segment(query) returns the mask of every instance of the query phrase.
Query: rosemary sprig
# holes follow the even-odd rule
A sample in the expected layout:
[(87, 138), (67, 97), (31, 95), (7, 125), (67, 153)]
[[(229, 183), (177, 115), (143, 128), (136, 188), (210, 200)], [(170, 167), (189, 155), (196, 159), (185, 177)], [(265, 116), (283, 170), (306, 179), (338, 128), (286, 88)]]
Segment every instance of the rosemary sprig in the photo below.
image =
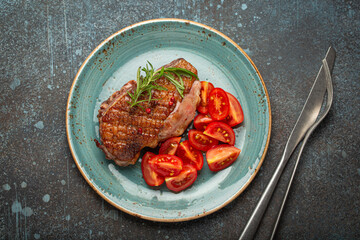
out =
[[(143, 68), (139, 67), (137, 73), (137, 85), (136, 89), (133, 93), (127, 92), (131, 99), (131, 102), (127, 102), (130, 104), (130, 107), (138, 106), (143, 107), (139, 104), (146, 101), (151, 102), (149, 101), (160, 100), (158, 99), (152, 99), (152, 89), (163, 90), (168, 90), (161, 86), (160, 86), (155, 83), (156, 80), (163, 76), (171, 82), (175, 86), (181, 97), (184, 97), (183, 94), (185, 88), (182, 76), (187, 77), (194, 77), (198, 79), (197, 75), (187, 69), (181, 68), (170, 67), (166, 68), (162, 67), (161, 69), (155, 71), (152, 65), (149, 61), (145, 68), (144, 66)], [(140, 96), (145, 93), (147, 93), (149, 99), (142, 100), (138, 100)], [(142, 70), (145, 74), (145, 76), (140, 75)], [(176, 80), (175, 75), (178, 79), (180, 80)], [(149, 68), (148, 63), (151, 66)]]

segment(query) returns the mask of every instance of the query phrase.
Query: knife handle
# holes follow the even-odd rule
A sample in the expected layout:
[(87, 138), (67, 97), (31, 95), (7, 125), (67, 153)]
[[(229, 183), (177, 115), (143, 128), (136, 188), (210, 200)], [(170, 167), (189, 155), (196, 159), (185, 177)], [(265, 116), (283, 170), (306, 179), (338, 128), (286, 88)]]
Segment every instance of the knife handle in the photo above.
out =
[[(323, 98), (326, 90), (325, 71), (322, 65), (321, 67), (312, 87), (312, 88), (301, 113), (293, 129), (287, 142), (281, 159), (271, 179), (254, 210), (241, 235), (239, 239), (244, 240), (253, 239), (263, 215), (266, 210), (275, 188), (288, 161), (291, 155), (310, 127), (314, 124), (319, 113), (323, 102)], [(327, 52), (325, 59), (327, 66), (333, 67), (335, 56), (335, 51), (331, 46)], [(328, 70), (328, 74), (330, 74), (330, 70)]]
[(300, 148), (298, 155), (296, 159), (295, 165), (291, 176), (284, 196), (283, 195), (283, 200), (279, 211), (277, 217), (275, 224), (273, 228), (273, 231), (270, 239), (272, 240), (274, 238), (284, 207), (286, 201), (297, 169), (297, 167), (299, 163), (301, 155), (306, 143), (313, 132), (326, 116), (328, 113), (332, 104), (333, 98), (333, 91), (331, 75), (329, 67), (326, 61), (324, 59), (323, 61), (323, 67), (325, 70), (326, 81), (327, 89), (327, 100), (325, 108), (321, 114), (319, 118), (308, 131), (305, 136)]
[(284, 153), (280, 161), (280, 163), (277, 167), (270, 181), (262, 195), (257, 205), (245, 227), (239, 239), (242, 240), (246, 240), (253, 239), (256, 232), (259, 224), (271, 198), (275, 188), (286, 164), (288, 161), (289, 157), (285, 154), (285, 150)]

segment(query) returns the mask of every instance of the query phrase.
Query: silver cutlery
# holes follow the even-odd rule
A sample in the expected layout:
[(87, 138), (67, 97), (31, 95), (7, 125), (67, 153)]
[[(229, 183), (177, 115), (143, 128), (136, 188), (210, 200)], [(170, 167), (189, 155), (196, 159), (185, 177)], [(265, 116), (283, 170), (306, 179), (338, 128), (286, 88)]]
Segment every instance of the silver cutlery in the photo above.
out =
[[(313, 131), (327, 114), (327, 113), (330, 108), (332, 100), (332, 96), (331, 71), (333, 67), (335, 59), (335, 51), (331, 46), (327, 52), (325, 58), (312, 87), (307, 99), (287, 142), (281, 159), (270, 181), (260, 199), (255, 209), (245, 227), (239, 239), (242, 240), (253, 239), (261, 220), (284, 168), (293, 152), (301, 140), (306, 136), (303, 142), (302, 148), (297, 158), (299, 158), (307, 140)], [(321, 115), (320, 119), (316, 122), (323, 103), (324, 96), (326, 91), (328, 92), (328, 98), (325, 112)], [(282, 210), (282, 208), (279, 213), (273, 234), (274, 235), (279, 221)], [(292, 182), (292, 178), (289, 183), (289, 186), (283, 201), (283, 205), (285, 203), (288, 191)], [(293, 173), (296, 171), (296, 166)]]
[(318, 120), (313, 124), (306, 134), (300, 148), (296, 161), (293, 171), (288, 184), (286, 192), (283, 198), (282, 204), (277, 216), (276, 222), (274, 226), (271, 238), (272, 239), (274, 238), (283, 209), (288, 196), (289, 191), (291, 187), (300, 158), (301, 155), (307, 141), (312, 133), (326, 116), (328, 113), (331, 107), (333, 99), (333, 89), (330, 70), (326, 60), (324, 58), (323, 63), (323, 67), (325, 71), (326, 84), (327, 96), (326, 104), (325, 108), (319, 116)]

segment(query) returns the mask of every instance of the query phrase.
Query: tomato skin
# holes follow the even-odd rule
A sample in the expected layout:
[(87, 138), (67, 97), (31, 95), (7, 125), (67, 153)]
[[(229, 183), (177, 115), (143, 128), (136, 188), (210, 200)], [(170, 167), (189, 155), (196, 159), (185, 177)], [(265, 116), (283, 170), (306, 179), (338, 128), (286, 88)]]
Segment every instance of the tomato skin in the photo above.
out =
[(206, 151), (210, 149), (212, 147), (216, 145), (218, 145), (218, 140), (215, 139), (203, 134), (203, 132), (198, 130), (192, 129), (188, 132), (189, 142), (191, 145), (192, 146), (198, 150), (202, 151)]
[(187, 188), (193, 184), (197, 178), (197, 170), (193, 165), (187, 164), (183, 166), (183, 169), (177, 176), (165, 178), (166, 184), (166, 185), (170, 190), (175, 192), (179, 192)]
[(209, 113), (212, 119), (217, 120), (222, 120), (226, 118), (228, 116), (230, 107), (229, 105), (229, 101), (226, 93), (223, 89), (219, 88), (214, 88), (210, 93), (208, 107)]
[(142, 156), (141, 166), (143, 177), (146, 183), (150, 186), (159, 186), (165, 181), (164, 177), (158, 174), (154, 171), (152, 169), (149, 164), (149, 160), (153, 157), (155, 156), (155, 154), (151, 152), (147, 152)]
[(231, 165), (238, 157), (241, 151), (241, 150), (233, 146), (225, 144), (215, 146), (214, 147), (207, 151), (206, 156), (207, 162), (210, 170), (213, 171), (218, 171), (223, 169)]
[(163, 143), (162, 143), (160, 148), (159, 150), (159, 154), (164, 154), (175, 155), (177, 149), (179, 145), (181, 138), (182, 137), (173, 137), (168, 139)]
[(203, 166), (203, 161), (204, 163), (202, 152), (198, 150), (191, 146), (189, 140), (188, 140), (181, 142), (178, 148), (176, 155), (179, 157), (186, 163), (194, 165), (197, 170), (201, 170)]
[(233, 130), (230, 126), (225, 123), (221, 122), (213, 122), (208, 125), (206, 129), (203, 133), (206, 135), (225, 143), (226, 143), (230, 145), (234, 145), (235, 143), (235, 134)]
[(229, 112), (228, 116), (224, 119), (224, 122), (228, 124), (231, 127), (235, 126), (239, 124), (244, 121), (244, 116), (242, 108), (240, 102), (231, 94), (227, 92), (227, 95), (229, 100), (229, 104), (230, 108), (229, 107)]
[(199, 113), (195, 118), (193, 123), (194, 127), (198, 130), (203, 131), (206, 129), (207, 125), (215, 121), (207, 114), (203, 114)]
[(212, 83), (205, 81), (201, 81), (200, 101), (200, 103), (198, 107), (197, 106), (197, 111), (204, 114), (208, 113), (208, 98), (210, 93), (214, 87)]
[(149, 164), (152, 170), (164, 177), (169, 177), (178, 175), (181, 171), (183, 166), (183, 164), (182, 160), (178, 157), (173, 155), (165, 154), (161, 154), (155, 156), (150, 159)]

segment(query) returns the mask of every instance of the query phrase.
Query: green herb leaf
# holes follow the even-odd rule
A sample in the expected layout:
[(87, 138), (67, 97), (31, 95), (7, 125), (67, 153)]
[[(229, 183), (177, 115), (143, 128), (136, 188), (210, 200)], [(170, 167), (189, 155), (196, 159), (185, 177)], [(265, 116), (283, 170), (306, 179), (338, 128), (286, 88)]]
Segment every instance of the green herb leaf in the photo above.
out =
[[(175, 86), (181, 97), (184, 97), (183, 92), (185, 88), (182, 76), (190, 78), (194, 77), (198, 79), (197, 75), (187, 69), (171, 67), (167, 68), (162, 67), (161, 69), (154, 71), (153, 65), (148, 61), (147, 62), (146, 67), (139, 67), (137, 71), (137, 79), (136, 77), (137, 84), (136, 91), (133, 93), (127, 92), (131, 99), (130, 107), (138, 106), (144, 108), (139, 104), (146, 101), (151, 102), (149, 101), (161, 100), (159, 99), (152, 99), (152, 89), (163, 90), (168, 90), (163, 87), (156, 84), (155, 81), (160, 78), (164, 77), (170, 81)], [(139, 98), (144, 92), (147, 93), (148, 97), (146, 100), (139, 100)], [(145, 77), (141, 76), (141, 71), (145, 72)], [(178, 80), (175, 80), (177, 76)]]

